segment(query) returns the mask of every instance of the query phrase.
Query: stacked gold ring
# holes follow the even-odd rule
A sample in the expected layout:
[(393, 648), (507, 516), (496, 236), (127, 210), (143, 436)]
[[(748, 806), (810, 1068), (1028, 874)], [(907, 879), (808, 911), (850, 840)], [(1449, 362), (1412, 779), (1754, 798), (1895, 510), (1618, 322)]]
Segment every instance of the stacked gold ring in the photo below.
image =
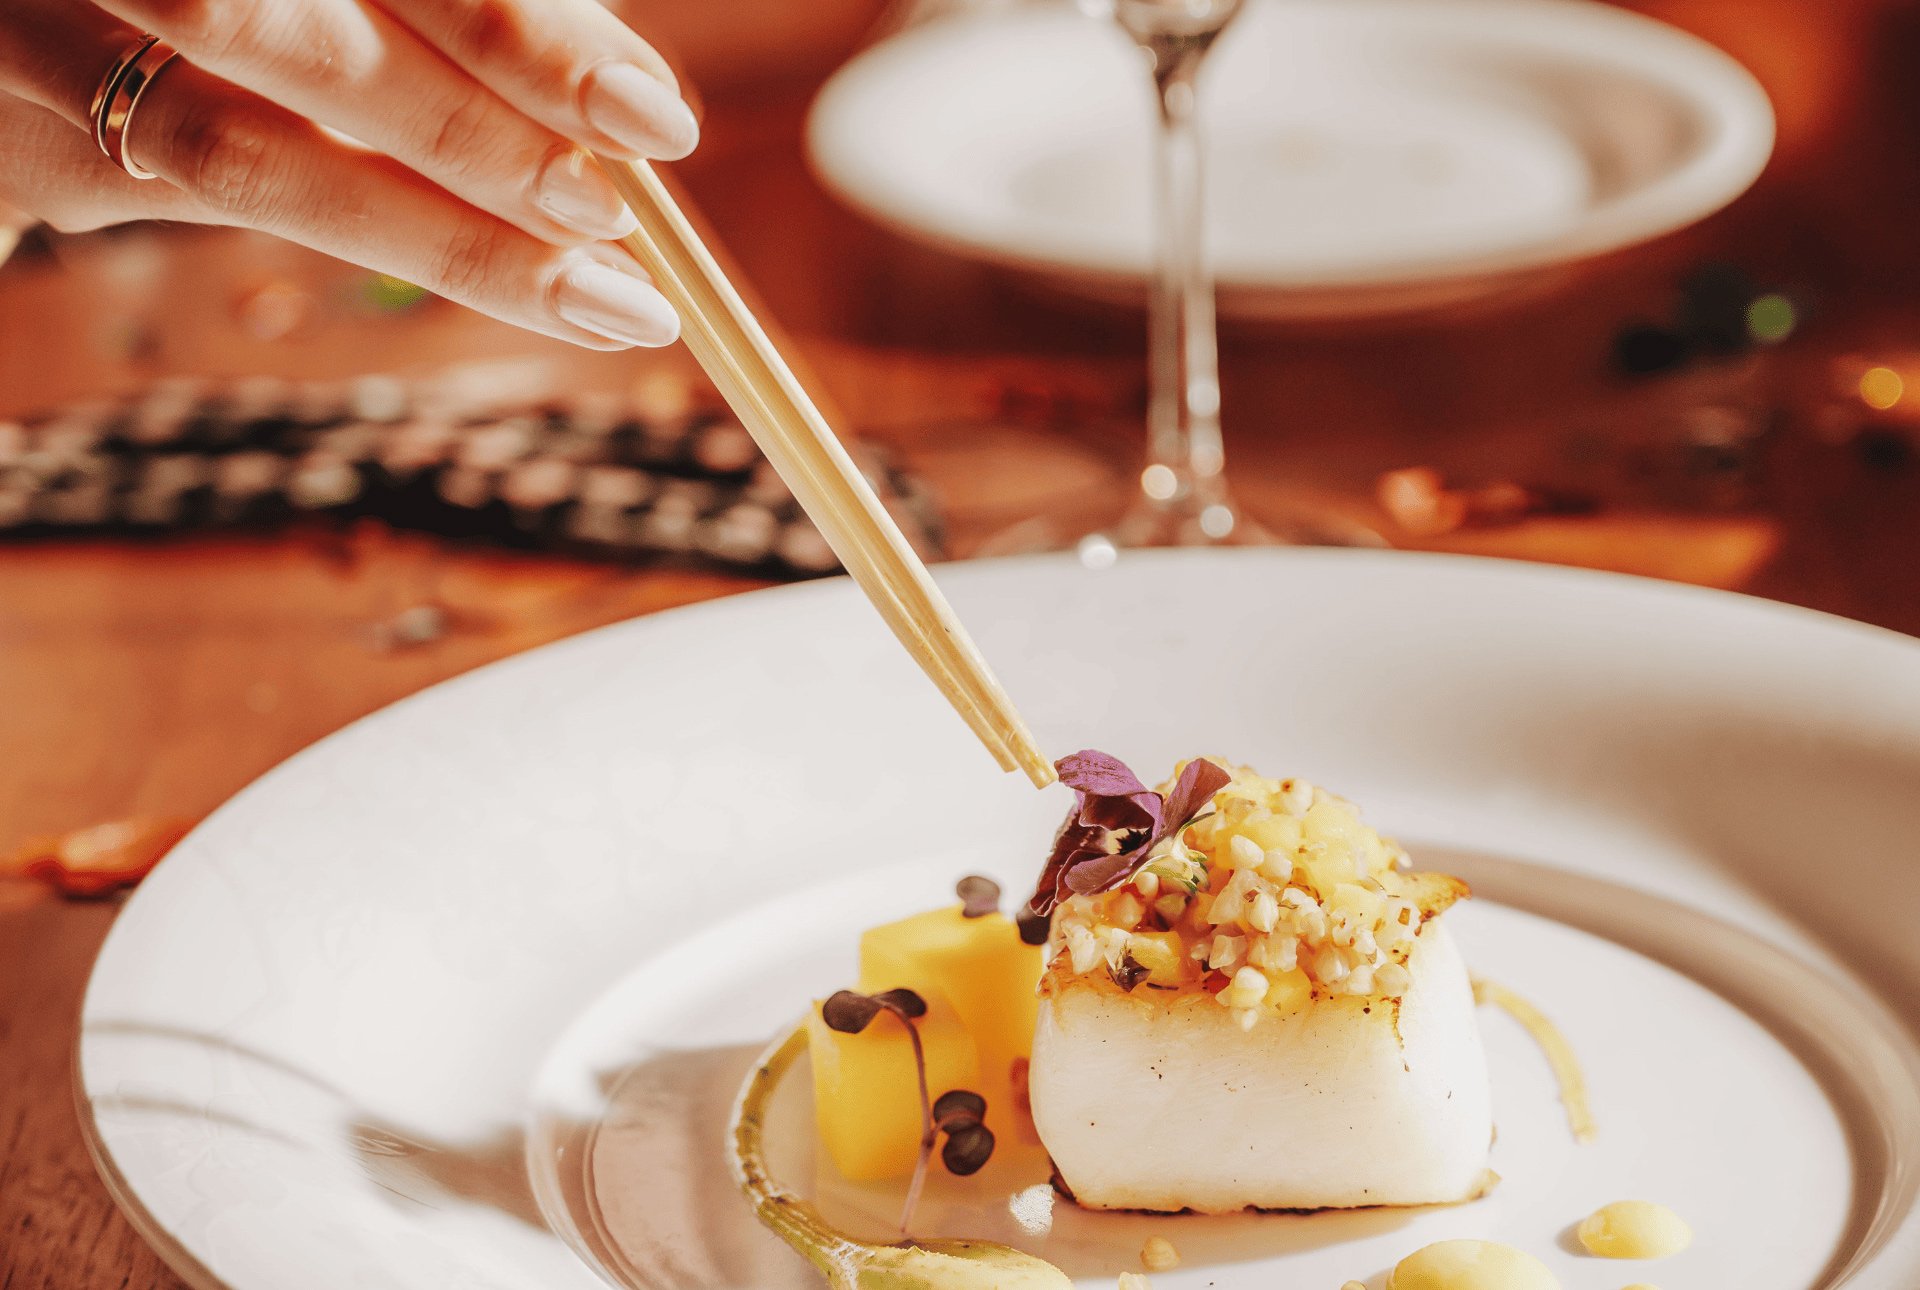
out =
[(129, 47), (108, 71), (94, 95), (90, 111), (96, 142), (106, 156), (130, 176), (142, 180), (154, 178), (154, 173), (143, 169), (128, 156), (126, 145), (127, 133), (142, 94), (178, 52), (157, 36), (145, 35)]

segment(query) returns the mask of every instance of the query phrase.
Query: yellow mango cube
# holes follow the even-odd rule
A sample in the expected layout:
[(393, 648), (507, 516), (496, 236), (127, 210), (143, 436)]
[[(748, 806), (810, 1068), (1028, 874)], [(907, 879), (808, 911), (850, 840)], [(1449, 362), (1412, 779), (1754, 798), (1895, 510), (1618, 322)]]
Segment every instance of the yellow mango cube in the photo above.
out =
[(1312, 984), (1307, 974), (1298, 968), (1272, 975), (1264, 1003), (1282, 1015), (1290, 1015), (1306, 1007), (1312, 1000)]
[[(816, 1001), (807, 1020), (818, 1138), (838, 1171), (850, 1181), (871, 1181), (908, 1176), (915, 1166), (924, 1123), (911, 1040), (899, 1017), (884, 1011), (857, 1035), (829, 1029)], [(930, 1099), (954, 1088), (977, 1088), (979, 1071), (974, 1044), (951, 1001), (941, 992), (919, 985), (911, 987), (926, 1000), (929, 1011), (915, 1022), (925, 1055)]]
[(1198, 965), (1184, 952), (1180, 936), (1173, 932), (1135, 933), (1128, 941), (1128, 951), (1139, 964), (1148, 970), (1147, 982), (1153, 985), (1175, 988), (1198, 976)]
[(1309, 809), (1301, 821), (1304, 838), (1309, 845), (1320, 844), (1330, 847), (1350, 847), (1366, 830), (1365, 826), (1349, 807), (1331, 798), (1324, 798)]
[(1329, 913), (1343, 916), (1362, 926), (1370, 926), (1384, 917), (1386, 898), (1380, 893), (1356, 883), (1340, 883), (1324, 899)]
[(1290, 856), (1297, 850), (1303, 839), (1303, 829), (1300, 819), (1287, 815), (1270, 815), (1249, 825), (1242, 831), (1264, 851), (1280, 851)]
[(1030, 1059), (1038, 1009), (1037, 989), (1043, 965), (1043, 949), (1023, 943), (1012, 920), (997, 912), (969, 920), (958, 905), (870, 929), (861, 938), (860, 990), (872, 992), (898, 987), (942, 993), (949, 998), (976, 1046), (981, 1082), (968, 1086), (987, 1100), (987, 1126), (1000, 1133), (1021, 1127), (1016, 1108), (1024, 1104), (1024, 1089), (1016, 1096), (1014, 1072)]
[(1350, 883), (1357, 877), (1356, 850), (1371, 832), (1348, 808), (1332, 800), (1322, 800), (1311, 807), (1303, 819), (1304, 848), (1296, 866), (1323, 898), (1341, 883)]

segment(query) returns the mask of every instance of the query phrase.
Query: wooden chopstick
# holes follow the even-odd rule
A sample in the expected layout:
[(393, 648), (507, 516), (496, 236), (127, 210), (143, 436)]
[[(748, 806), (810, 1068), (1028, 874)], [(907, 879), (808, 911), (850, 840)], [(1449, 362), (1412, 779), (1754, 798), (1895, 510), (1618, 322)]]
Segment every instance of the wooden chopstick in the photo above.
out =
[(638, 231), (620, 240), (678, 311), (688, 347), (892, 631), (1004, 770), (1020, 769), (1041, 788), (1055, 781), (1054, 770), (922, 564), (658, 175), (645, 163), (602, 158), (600, 163), (640, 223)]

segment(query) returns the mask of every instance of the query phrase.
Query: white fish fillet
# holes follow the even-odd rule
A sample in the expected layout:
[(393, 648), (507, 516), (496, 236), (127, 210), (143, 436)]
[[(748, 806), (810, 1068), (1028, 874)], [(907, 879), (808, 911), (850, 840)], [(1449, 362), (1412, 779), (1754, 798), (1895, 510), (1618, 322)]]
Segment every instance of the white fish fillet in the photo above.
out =
[(1204, 993), (1138, 988), (1129, 995), (1103, 981), (1049, 973), (1029, 1073), (1035, 1125), (1062, 1178), (1080, 1204), (1091, 1208), (1222, 1213), (1247, 1208), (1327, 1208), (1455, 1202), (1479, 1195), (1485, 1188), (1492, 1131), (1489, 1080), (1469, 977), (1455, 943), (1436, 919), (1423, 928), (1406, 963), (1413, 981), (1397, 1012), (1390, 1002), (1347, 997), (1317, 1001), (1291, 1017), (1265, 1017), (1249, 1031)]

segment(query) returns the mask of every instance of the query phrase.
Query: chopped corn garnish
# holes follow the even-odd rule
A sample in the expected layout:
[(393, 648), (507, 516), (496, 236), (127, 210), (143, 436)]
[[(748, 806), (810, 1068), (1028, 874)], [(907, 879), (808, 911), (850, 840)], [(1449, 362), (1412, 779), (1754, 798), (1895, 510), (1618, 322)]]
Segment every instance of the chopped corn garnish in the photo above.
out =
[(1268, 933), (1275, 930), (1279, 917), (1279, 904), (1274, 894), (1267, 891), (1260, 891), (1255, 894), (1251, 907), (1246, 914), (1246, 920), (1251, 928), (1263, 933)]
[(1230, 996), (1229, 1007), (1252, 1009), (1264, 1001), (1270, 982), (1266, 975), (1258, 969), (1249, 966), (1240, 968), (1235, 972), (1228, 989)]
[(1367, 826), (1350, 803), (1301, 779), (1272, 780), (1241, 767), (1194, 821), (1159, 843), (1130, 881), (1107, 893), (1070, 896), (1055, 914), (1051, 955), (1077, 976), (1098, 976), (1119, 971), (1129, 954), (1154, 988), (1211, 992), (1243, 1027), (1318, 998), (1402, 998), (1413, 984), (1405, 963), (1425, 918), (1443, 909), (1465, 889), (1430, 875), (1410, 874), (1406, 851)]
[(1260, 869), (1261, 876), (1272, 882), (1283, 885), (1291, 881), (1294, 869), (1293, 861), (1291, 855), (1284, 851), (1275, 849), (1265, 853)]

